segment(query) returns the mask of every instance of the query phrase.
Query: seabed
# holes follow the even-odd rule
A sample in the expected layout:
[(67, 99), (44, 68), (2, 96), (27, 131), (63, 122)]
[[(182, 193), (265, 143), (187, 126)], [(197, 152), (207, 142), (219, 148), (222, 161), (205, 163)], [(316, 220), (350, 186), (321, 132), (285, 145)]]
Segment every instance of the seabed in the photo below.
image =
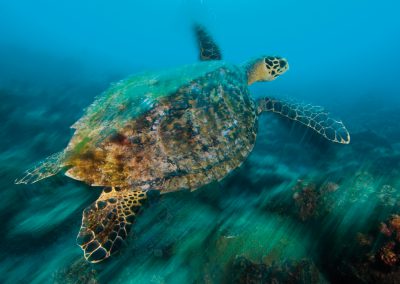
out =
[[(29, 186), (15, 186), (13, 181), (27, 165), (63, 148), (71, 135), (67, 127), (81, 115), (81, 106), (90, 103), (89, 98), (83, 97), (79, 100), (69, 100), (68, 95), (72, 90), (60, 90), (57, 100), (34, 88), (28, 93), (15, 89), (0, 91), (3, 98), (1, 131), (8, 134), (0, 141), (2, 169), (0, 179), (4, 189), (0, 191), (1, 241), (0, 282), (7, 283), (263, 283), (388, 283), (400, 282), (400, 174), (400, 131), (396, 123), (400, 120), (399, 112), (383, 106), (353, 113), (351, 104), (340, 111), (353, 137), (350, 145), (340, 145), (326, 141), (305, 128), (290, 121), (276, 118), (273, 114), (263, 116), (259, 122), (259, 134), (255, 149), (243, 165), (221, 182), (208, 185), (194, 192), (184, 191), (153, 197), (136, 222), (124, 250), (100, 264), (89, 264), (83, 260), (81, 249), (75, 243), (83, 209), (98, 198), (101, 188), (93, 188), (60, 175)], [(96, 94), (104, 86), (92, 86), (84, 89)], [(44, 100), (38, 102), (38, 92)], [(368, 121), (362, 116), (368, 112)]]

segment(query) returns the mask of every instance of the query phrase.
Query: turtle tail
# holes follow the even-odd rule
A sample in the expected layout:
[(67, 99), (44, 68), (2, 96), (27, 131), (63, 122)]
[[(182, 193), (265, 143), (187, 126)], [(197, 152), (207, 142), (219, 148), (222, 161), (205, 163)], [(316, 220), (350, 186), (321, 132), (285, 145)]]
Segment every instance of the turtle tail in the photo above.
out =
[(31, 184), (41, 180), (57, 174), (63, 168), (62, 161), (65, 156), (65, 152), (61, 151), (56, 153), (37, 163), (32, 167), (30, 169), (26, 170), (23, 177), (15, 180), (15, 184)]

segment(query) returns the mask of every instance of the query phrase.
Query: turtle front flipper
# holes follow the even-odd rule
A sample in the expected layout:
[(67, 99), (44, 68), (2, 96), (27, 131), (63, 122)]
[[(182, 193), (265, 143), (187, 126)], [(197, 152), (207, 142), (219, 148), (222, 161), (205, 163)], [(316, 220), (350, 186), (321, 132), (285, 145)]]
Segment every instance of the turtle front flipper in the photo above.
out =
[(304, 104), (270, 98), (263, 98), (258, 101), (258, 113), (267, 112), (273, 112), (298, 122), (312, 129), (330, 141), (343, 144), (350, 144), (350, 134), (344, 125), (340, 120), (336, 120), (330, 117), (328, 112), (327, 112), (321, 107), (308, 104)]
[(139, 211), (144, 202), (147, 198), (147, 192), (140, 190), (110, 188), (106, 188), (97, 200), (84, 210), (83, 215), (81, 228), (77, 238), (78, 245), (83, 249), (85, 259), (93, 263), (99, 262), (107, 258), (112, 254), (119, 250), (127, 236), (131, 227), (134, 222)]
[(199, 53), (199, 58), (201, 61), (220, 60), (222, 59), (222, 57), (220, 49), (217, 44), (216, 44), (212, 38), (204, 28), (203, 26), (197, 24), (193, 27), (195, 32), (198, 45), (200, 54)]

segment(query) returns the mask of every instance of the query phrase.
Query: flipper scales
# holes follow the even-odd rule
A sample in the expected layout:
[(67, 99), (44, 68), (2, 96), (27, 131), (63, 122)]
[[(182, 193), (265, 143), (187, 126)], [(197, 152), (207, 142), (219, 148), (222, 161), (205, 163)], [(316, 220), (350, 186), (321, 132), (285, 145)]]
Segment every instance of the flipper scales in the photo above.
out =
[(298, 122), (310, 128), (330, 141), (342, 144), (350, 144), (350, 134), (344, 125), (341, 120), (336, 120), (330, 117), (329, 113), (325, 111), (322, 107), (282, 100), (278, 100), (273, 98), (263, 98), (258, 101), (258, 112), (271, 112), (279, 114), (290, 119)]
[(77, 238), (77, 242), (84, 252), (85, 259), (93, 263), (102, 261), (119, 250), (127, 237), (131, 227), (135, 220), (140, 209), (147, 197), (147, 191), (138, 190), (113, 188), (106, 188), (97, 200), (84, 210), (83, 215), (81, 228)]

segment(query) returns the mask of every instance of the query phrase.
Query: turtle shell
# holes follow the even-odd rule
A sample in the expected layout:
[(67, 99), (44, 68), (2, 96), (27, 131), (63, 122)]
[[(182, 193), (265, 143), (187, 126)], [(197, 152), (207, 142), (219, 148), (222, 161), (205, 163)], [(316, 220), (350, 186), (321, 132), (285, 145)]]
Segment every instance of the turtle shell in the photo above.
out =
[(66, 174), (72, 178), (84, 181), (92, 185), (154, 189), (166, 192), (187, 188), (194, 189), (213, 181), (222, 179), (226, 174), (240, 165), (252, 150), (256, 135), (257, 116), (254, 103), (249, 94), (246, 77), (240, 68), (223, 62), (206, 62), (156, 73), (148, 73), (134, 76), (114, 84), (87, 109), (85, 115), (73, 126), (76, 130), (66, 150), (64, 165), (70, 167)]

